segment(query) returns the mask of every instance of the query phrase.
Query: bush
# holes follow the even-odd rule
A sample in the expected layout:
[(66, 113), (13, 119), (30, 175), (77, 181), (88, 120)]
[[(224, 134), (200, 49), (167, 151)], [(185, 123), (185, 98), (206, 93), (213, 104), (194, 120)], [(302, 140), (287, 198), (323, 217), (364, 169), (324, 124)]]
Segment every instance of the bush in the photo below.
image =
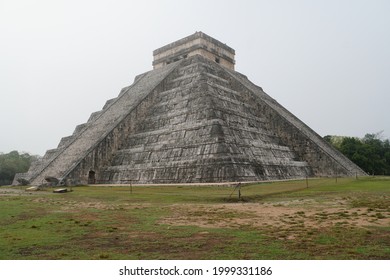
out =
[(27, 172), (31, 164), (31, 162), (37, 158), (37, 156), (34, 156), (27, 153), (21, 153), (21, 154), (17, 151), (13, 151), (7, 154), (0, 153), (0, 185), (7, 185), (12, 184), (12, 182), (16, 173), (22, 173)]

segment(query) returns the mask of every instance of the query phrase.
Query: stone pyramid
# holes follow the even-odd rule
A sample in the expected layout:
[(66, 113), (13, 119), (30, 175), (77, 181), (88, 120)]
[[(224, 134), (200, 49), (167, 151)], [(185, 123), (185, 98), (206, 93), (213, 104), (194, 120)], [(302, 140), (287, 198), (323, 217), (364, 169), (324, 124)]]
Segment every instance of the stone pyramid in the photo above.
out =
[(234, 70), (234, 50), (200, 31), (192, 35), (154, 51), (154, 70), (137, 76), (131, 86), (122, 89), (118, 97), (107, 101), (102, 110), (91, 114), (87, 123), (77, 126), (72, 136), (62, 138), (56, 149), (48, 150), (42, 160), (33, 164), (28, 172), (14, 177), (28, 179), (32, 185), (40, 185), (50, 178), (55, 178), (60, 182), (68, 184), (119, 183), (173, 183), (206, 182), (235, 182), (300, 178), (316, 176), (345, 176), (366, 175), (361, 169), (332, 147), (311, 129), (244, 76)]

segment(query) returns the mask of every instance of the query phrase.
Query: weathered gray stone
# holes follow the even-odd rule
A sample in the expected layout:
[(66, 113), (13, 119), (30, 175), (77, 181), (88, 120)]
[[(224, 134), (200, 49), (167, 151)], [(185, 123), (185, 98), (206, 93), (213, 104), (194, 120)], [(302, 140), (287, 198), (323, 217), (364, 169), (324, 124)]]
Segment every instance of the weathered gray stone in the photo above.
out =
[[(247, 181), (301, 178), (308, 176), (337, 176), (365, 175), (362, 170), (329, 145), (318, 135), (243, 75), (222, 65), (209, 57), (211, 52), (205, 56), (194, 54), (186, 58), (169, 54), (169, 64), (163, 66), (165, 59), (161, 57), (155, 70), (139, 75), (131, 86), (122, 89), (118, 97), (107, 101), (102, 110), (92, 114), (88, 122), (77, 127), (73, 135), (62, 140), (58, 148), (48, 151), (41, 162), (34, 167), (24, 176), (31, 181), (33, 185), (38, 185), (48, 176), (74, 184), (101, 183), (163, 183)], [(163, 47), (163, 55), (169, 53), (169, 49)]]
[(57, 189), (53, 190), (53, 193), (64, 193), (68, 192), (68, 189), (64, 188), (59, 188), (61, 189)]
[(29, 187), (24, 190), (26, 191), (36, 191), (40, 190), (40, 188), (36, 186), (32, 186), (34, 187)]
[(26, 179), (22, 178), (18, 178), (17, 181), (19, 184), (19, 185), (24, 186), (26, 186), (30, 184), (30, 182)]

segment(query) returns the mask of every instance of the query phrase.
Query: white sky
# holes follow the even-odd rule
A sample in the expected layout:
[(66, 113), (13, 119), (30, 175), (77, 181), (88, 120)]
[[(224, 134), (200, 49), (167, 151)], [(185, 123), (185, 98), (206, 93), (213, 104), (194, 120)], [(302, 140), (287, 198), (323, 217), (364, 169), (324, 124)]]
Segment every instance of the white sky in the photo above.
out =
[(48, 149), (57, 147), (61, 137), (71, 135), (76, 125), (86, 122), (92, 112), (100, 110), (107, 100), (117, 96), (122, 87), (130, 85), (136, 75), (152, 69), (152, 50), (192, 34), (196, 31), (202, 31), (236, 49), (236, 70), (248, 76), (251, 81), (263, 88), (266, 92), (322, 136), (330, 134), (362, 137), (367, 133), (374, 133), (384, 130), (383, 137), (390, 138), (389, 106), (390, 101), (390, 1), (369, 0), (361, 1), (357, 0), (257, 1), (204, 0), (188, 1), (62, 0), (0, 0), (0, 153), (16, 150), (42, 155)]

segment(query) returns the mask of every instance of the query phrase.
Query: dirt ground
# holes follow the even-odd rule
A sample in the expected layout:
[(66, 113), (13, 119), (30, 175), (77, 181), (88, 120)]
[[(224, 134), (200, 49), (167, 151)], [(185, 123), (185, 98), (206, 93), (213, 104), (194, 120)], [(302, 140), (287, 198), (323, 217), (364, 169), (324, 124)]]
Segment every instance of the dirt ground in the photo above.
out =
[[(208, 228), (234, 228), (249, 227), (262, 229), (272, 227), (281, 230), (302, 229), (308, 230), (325, 228), (330, 226), (341, 225), (344, 227), (357, 227), (386, 226), (390, 226), (390, 216), (387, 212), (381, 213), (371, 209), (362, 207), (358, 208), (349, 208), (347, 201), (340, 199), (327, 204), (319, 204), (313, 200), (305, 200), (271, 203), (229, 203), (216, 205), (182, 204), (171, 205), (172, 215), (161, 220), (161, 223), (178, 226), (179, 225), (190, 225)], [(286, 239), (291, 239), (295, 238), (294, 230)]]

